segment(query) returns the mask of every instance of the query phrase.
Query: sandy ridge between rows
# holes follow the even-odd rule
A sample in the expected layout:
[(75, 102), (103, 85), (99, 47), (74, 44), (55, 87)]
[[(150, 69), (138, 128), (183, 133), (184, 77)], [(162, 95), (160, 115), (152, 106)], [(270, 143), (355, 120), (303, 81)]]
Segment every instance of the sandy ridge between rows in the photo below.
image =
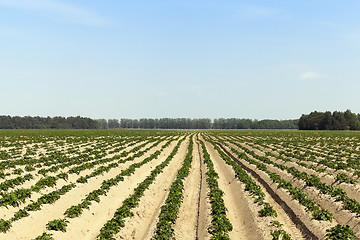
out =
[[(279, 195), (282, 200), (286, 202), (286, 203), (295, 213), (310, 230), (313, 233), (320, 238), (323, 238), (327, 232), (325, 230), (332, 227), (337, 224), (335, 220), (331, 223), (327, 221), (319, 221), (312, 219), (311, 213), (306, 211), (304, 206), (303, 206), (297, 201), (292, 199), (288, 192), (283, 189), (277, 188), (277, 184), (273, 182), (267, 174), (260, 170), (255, 166), (242, 159), (239, 159), (243, 164), (251, 169), (259, 175), (263, 179), (267, 182), (274, 192)], [(244, 152), (238, 148), (235, 145), (229, 144), (240, 152)], [(291, 182), (295, 186), (292, 179), (284, 179)], [(271, 167), (269, 167), (269, 170), (272, 171)], [(284, 175), (279, 175), (282, 177)], [(251, 156), (247, 156), (251, 158)]]
[[(277, 158), (268, 156), (269, 159), (276, 163), (285, 165), (285, 166), (289, 167), (293, 167), (299, 170), (307, 173), (310, 175), (314, 175), (318, 177), (322, 182), (335, 187), (337, 186), (344, 190), (347, 193), (348, 197), (352, 198), (358, 201), (360, 201), (360, 187), (358, 184), (354, 184), (340, 183), (335, 180), (335, 176), (333, 175), (329, 176), (326, 172), (322, 173), (316, 172), (315, 170), (304, 167), (297, 164), (293, 162), (284, 162)], [(279, 153), (266, 148), (262, 148), (264, 152), (258, 150), (244, 143), (240, 144), (249, 149), (254, 151), (257, 154), (261, 156), (265, 156), (265, 152), (277, 153), (278, 154)], [(343, 172), (345, 171), (336, 171), (332, 173), (336, 174), (335, 175), (338, 173)], [(298, 159), (290, 158), (293, 160), (298, 162), (302, 162), (298, 160), (296, 160)]]
[[(71, 145), (73, 144), (71, 144), (64, 146), (60, 146), (54, 145), (53, 147), (54, 149), (49, 150), (42, 148), (36, 149), (37, 153), (37, 155), (35, 156), (31, 156), (31, 158), (36, 159), (40, 159), (40, 154), (47, 155), (47, 154), (51, 154), (54, 150), (67, 153), (69, 149), (72, 149), (77, 146), (80, 146), (81, 144), (73, 146)], [(86, 147), (79, 147), (78, 153), (74, 154), (65, 154), (66, 156), (70, 158), (72, 157), (76, 157), (83, 153), (86, 149), (90, 149), (96, 146), (98, 144), (94, 143), (88, 143)], [(20, 169), (24, 170), (23, 176), (29, 172), (25, 171), (25, 166), (23, 165), (16, 165), (16, 168), (20, 168)], [(4, 173), (12, 173), (13, 169), (14, 168), (9, 168), (4, 170)], [(6, 177), (6, 179), (11, 179), (20, 175), (15, 175), (11, 174), (11, 175)], [(21, 159), (24, 155), (26, 151), (23, 151), (22, 155), (18, 158), (14, 158), (13, 160)], [(31, 171), (28, 173), (36, 173), (38, 169), (34, 170), (36, 171)], [(109, 150), (107, 149), (112, 147), (111, 146), (107, 146), (105, 150)], [(48, 167), (41, 163), (40, 163), (43, 167)], [(26, 148), (27, 144), (25, 144), (24, 148)]]
[(181, 168), (186, 155), (189, 142), (189, 136), (181, 145), (177, 153), (171, 161), (155, 179), (154, 181), (144, 193), (144, 196), (141, 197), (138, 206), (132, 210), (134, 216), (125, 220), (125, 225), (115, 237), (117, 239), (150, 239), (153, 235), (158, 219), (161, 210), (161, 206), (164, 204), (168, 194), (169, 189), (176, 178), (177, 171)]
[[(354, 170), (352, 169), (344, 170), (340, 169), (340, 170), (330, 168), (324, 165), (317, 162), (313, 162), (309, 161), (308, 163), (316, 166), (316, 168), (319, 168), (320, 167), (325, 169), (325, 172), (321, 174), (331, 177), (326, 174), (328, 174), (335, 175), (340, 172), (345, 174), (349, 177), (352, 177)], [(276, 154), (280, 154), (279, 153), (273, 150), (271, 150), (262, 146), (259, 147), (264, 148), (264, 151), (271, 151)], [(283, 146), (279, 144), (274, 144), (273, 147), (279, 149), (283, 149)], [(303, 162), (293, 157), (287, 157), (290, 158), (292, 161), (297, 162)], [(325, 157), (321, 156), (322, 157), (316, 156), (317, 161), (325, 159)], [(306, 149), (303, 147), (300, 148), (305, 151), (307, 150), (313, 153), (314, 153), (314, 151), (309, 149)], [(356, 177), (355, 180), (358, 183), (360, 183), (360, 178)], [(327, 153), (329, 152), (324, 149), (321, 149)], [(319, 153), (322, 151), (318, 150), (317, 153)]]
[(193, 160), (189, 175), (184, 181), (184, 196), (183, 201), (179, 209), (178, 217), (174, 226), (174, 239), (178, 240), (197, 239), (208, 239), (210, 236), (207, 230), (211, 222), (211, 207), (207, 195), (208, 190), (205, 173), (206, 171), (205, 165), (202, 158), (202, 152), (199, 151), (199, 146), (195, 136), (193, 136)]
[[(79, 239), (86, 240), (95, 239), (98, 234), (105, 223), (112, 218), (116, 210), (122, 205), (122, 201), (126, 199), (133, 191), (137, 187), (138, 183), (144, 180), (148, 176), (155, 166), (161, 163), (171, 152), (176, 145), (178, 141), (174, 141), (166, 148), (165, 148), (159, 157), (144, 165), (137, 169), (133, 175), (125, 177), (124, 181), (119, 183), (117, 186), (113, 186), (109, 191), (106, 196), (100, 196), (101, 201), (98, 203), (94, 201), (89, 210), (84, 211), (80, 217), (69, 219), (69, 223), (66, 232), (57, 232), (51, 231), (54, 235), (55, 240)], [(148, 152), (145, 157), (151, 156)]]
[(326, 194), (322, 194), (318, 189), (314, 187), (310, 187), (306, 186), (306, 184), (303, 180), (299, 180), (295, 178), (290, 174), (275, 167), (267, 164), (266, 164), (269, 170), (280, 175), (284, 180), (292, 182), (293, 185), (303, 190), (313, 202), (323, 208), (328, 210), (333, 213), (333, 224), (338, 223), (344, 225), (350, 225), (351, 229), (353, 230), (357, 237), (360, 237), (360, 222), (356, 214), (352, 213), (349, 211), (344, 209), (342, 202), (336, 202), (334, 198)]
[[(33, 175), (33, 179), (27, 181), (20, 185), (15, 186), (14, 188), (10, 188), (7, 192), (15, 190), (21, 188), (28, 188), (35, 184), (36, 182), (42, 178), (43, 178), (43, 175), (37, 173), (41, 169), (48, 169), (54, 166), (60, 165), (63, 163), (59, 164), (52, 165), (48, 167), (38, 168), (33, 171), (27, 172), (26, 172), (22, 175), (10, 175), (14, 178), (18, 176), (23, 176), (29, 173)], [(82, 163), (78, 164), (75, 164), (69, 167), (62, 168), (55, 172), (49, 172), (45, 175), (47, 176), (55, 176), (61, 172), (65, 172), (66, 173), (72, 168), (81, 165)], [(140, 143), (140, 144), (136, 144), (132, 146), (128, 147), (118, 152), (117, 154), (120, 154), (128, 149), (131, 149), (141, 144), (143, 143)], [(112, 155), (107, 155), (104, 159), (113, 157), (115, 154), (110, 154)], [(100, 159), (95, 159), (88, 162), (87, 163), (95, 162), (96, 161)], [(103, 164), (96, 165), (96, 166), (100, 166), (109, 164), (111, 162)], [(74, 174), (70, 174), (69, 172), (69, 178), (73, 175), (79, 176), (80, 175)]]
[(44, 205), (40, 211), (30, 212), (30, 216), (23, 218), (18, 221), (14, 222), (12, 228), (5, 234), (0, 234), (0, 240), (3, 235), (5, 239), (31, 239), (36, 237), (46, 230), (46, 224), (51, 220), (64, 217), (63, 213), (70, 207), (79, 203), (80, 203), (81, 199), (84, 199), (88, 193), (100, 187), (103, 180), (111, 178), (116, 176), (124, 169), (136, 162), (139, 162), (149, 156), (157, 150), (159, 150), (165, 141), (154, 148), (150, 150), (145, 154), (141, 157), (136, 159), (133, 161), (122, 164), (117, 168), (112, 168), (109, 172), (104, 174), (88, 180), (88, 183), (79, 185), (75, 188), (71, 190), (63, 196), (52, 205)]
[(242, 239), (247, 240), (270, 239), (266, 234), (267, 230), (265, 224), (262, 224), (263, 220), (257, 216), (258, 207), (253, 202), (252, 198), (244, 192), (244, 185), (235, 179), (235, 173), (231, 167), (227, 165), (224, 161), (218, 154), (214, 148), (209, 142), (205, 142), (206, 147), (211, 159), (214, 164), (214, 170), (218, 173), (219, 177), (218, 181), (219, 187), (224, 193), (223, 199), (226, 207), (228, 209), (227, 216), (233, 226), (233, 230), (229, 233), (230, 239)]
[[(64, 179), (59, 179), (54, 187), (48, 187), (43, 189), (39, 192), (33, 192), (30, 198), (26, 199), (24, 203), (17, 207), (8, 206), (8, 208), (4, 207), (0, 207), (0, 218), (6, 219), (10, 219), (18, 210), (22, 209), (33, 201), (36, 201), (40, 197), (45, 194), (49, 193), (71, 183), (75, 183), (78, 178), (82, 176), (87, 176), (85, 175), (90, 174), (96, 169), (104, 164), (100, 164), (95, 166), (95, 168), (91, 169), (86, 169), (79, 174), (80, 175), (74, 174), (69, 174), (69, 177), (67, 181), (63, 180)], [(128, 162), (121, 164), (116, 168), (112, 168), (108, 173), (102, 173), (106, 177), (111, 178), (111, 176), (115, 176), (121, 172), (124, 169), (131, 165), (134, 161), (132, 162)], [(92, 179), (100, 178), (97, 176), (88, 180), (89, 184), (93, 185), (94, 187), (100, 185), (97, 183), (101, 180), (96, 181)], [(149, 143), (140, 150), (140, 151), (145, 149), (153, 143)], [(79, 186), (76, 188), (84, 188), (83, 184), (76, 184)], [(144, 159), (144, 155), (140, 158), (135, 160), (135, 162)], [(133, 148), (132, 146), (126, 149), (130, 150)], [(155, 149), (160, 149), (161, 145)], [(134, 153), (129, 154), (131, 157)], [(155, 151), (154, 149), (149, 151)], [(105, 165), (110, 164), (109, 162)], [(118, 161), (117, 159), (113, 161)], [(71, 193), (74, 189), (70, 191)]]
[[(272, 221), (276, 220), (283, 224), (281, 228), (291, 235), (292, 238), (298, 240), (305, 239), (302, 234), (301, 232), (292, 221), (285, 211), (284, 210), (272, 197), (262, 185), (256, 178), (252, 178), (261, 189), (261, 190), (265, 195), (265, 202), (268, 202), (276, 211), (278, 215), (277, 217), (272, 219)], [(224, 146), (227, 150), (231, 152), (231, 151), (228, 147)], [(232, 145), (233, 147), (236, 145)]]

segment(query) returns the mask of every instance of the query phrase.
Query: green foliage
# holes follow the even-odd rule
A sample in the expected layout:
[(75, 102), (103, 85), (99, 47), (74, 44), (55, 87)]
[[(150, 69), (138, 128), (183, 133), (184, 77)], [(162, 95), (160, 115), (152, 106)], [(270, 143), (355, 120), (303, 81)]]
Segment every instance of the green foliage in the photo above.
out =
[[(163, 168), (166, 167), (173, 158), (177, 152), (181, 144), (184, 139), (181, 139), (166, 160), (156, 167), (146, 179), (138, 185), (133, 194), (128, 198), (124, 200), (122, 206), (117, 209), (112, 219), (105, 223), (101, 230), (99, 236), (98, 234), (97, 239), (116, 239), (112, 236), (121, 230), (121, 228), (125, 226), (125, 218), (133, 216), (131, 209), (137, 206), (141, 196), (143, 196), (144, 191), (146, 190), (155, 179), (156, 176), (161, 173)], [(159, 155), (156, 153), (151, 156), (143, 161), (142, 164), (137, 165), (139, 167), (146, 162)], [(110, 182), (106, 182), (102, 187), (107, 188)], [(168, 146), (169, 141), (167, 144), (163, 145), (162, 149)], [(168, 232), (163, 234), (171, 236), (171, 233)]]
[(83, 176), (79, 177), (81, 178), (78, 178), (76, 182), (79, 183), (87, 183), (87, 178)]
[(42, 178), (37, 182), (36, 182), (34, 186), (31, 187), (31, 190), (37, 192), (38, 192), (42, 189), (48, 187), (54, 187), (56, 185), (57, 179), (57, 178), (53, 176), (50, 176)]
[(341, 225), (339, 224), (334, 227), (326, 230), (327, 234), (326, 235), (326, 239), (331, 240), (357, 240), (357, 239), (353, 231), (351, 230), (349, 225)]
[[(132, 128), (155, 129), (210, 129), (212, 124), (211, 123), (211, 119), (205, 118), (196, 119), (182, 118), (171, 118), (151, 119), (141, 119), (140, 120), (134, 119), (120, 119), (120, 128)], [(103, 126), (106, 126), (106, 123), (102, 123)]]
[(73, 206), (66, 210), (64, 214), (66, 217), (73, 218), (77, 217), (81, 215), (83, 211), (83, 207), (80, 205), (75, 205), (77, 206)]
[(27, 174), (23, 176), (19, 176), (12, 179), (6, 180), (0, 183), (0, 191), (6, 191), (11, 188), (15, 188), (17, 186), (22, 184), (26, 181), (33, 179), (33, 176), (31, 174)]
[(273, 238), (271, 239), (274, 240), (291, 240), (291, 236), (283, 230), (279, 229), (281, 230), (277, 230), (270, 233)]
[(18, 168), (19, 169), (14, 169), (13, 172), (13, 174), (18, 175), (22, 174), (24, 171), (22, 169)]
[(345, 183), (354, 184), (355, 182), (356, 181), (350, 178), (344, 173), (338, 173), (336, 177), (336, 180), (340, 182), (341, 183)]
[(344, 204), (343, 205), (346, 210), (350, 210), (352, 212), (358, 213), (359, 215), (360, 211), (360, 203), (354, 199), (351, 199), (346, 197), (344, 200)]
[(0, 219), (0, 232), (6, 233), (4, 232), (6, 232), (10, 229), (11, 225), (11, 222), (3, 219)]
[(54, 220), (53, 220), (48, 223), (47, 223), (46, 227), (48, 230), (52, 230), (66, 232), (67, 223), (70, 222), (64, 219), (56, 219)]
[(43, 234), (39, 236), (32, 240), (54, 240), (54, 237), (53, 239), (52, 234), (47, 233), (43, 233)]
[(276, 221), (271, 221), (271, 222), (275, 227), (279, 228), (283, 226), (284, 225), (279, 222), (280, 221), (274, 220)]
[(56, 128), (61, 129), (94, 129), (99, 127), (96, 121), (89, 118), (77, 116), (78, 117), (66, 117), (68, 118), (58, 116), (53, 118), (47, 117), (32, 117), (28, 116), (22, 117), (17, 116), (13, 117), (9, 116), (0, 116), (0, 129), (47, 129), (52, 128), (52, 129)]
[(37, 202), (33, 202), (25, 207), (25, 210), (28, 211), (37, 211), (41, 209), (41, 205), (40, 203), (36, 201)]
[(206, 180), (208, 184), (210, 191), (208, 194), (210, 199), (211, 209), (212, 218), (211, 225), (208, 230), (211, 235), (210, 239), (230, 239), (228, 233), (228, 232), (232, 231), (232, 225), (226, 216), (227, 209), (226, 209), (223, 198), (223, 191), (218, 187), (218, 183), (217, 181), (218, 175), (214, 169), (214, 166), (209, 154), (206, 149), (206, 147), (203, 141), (200, 141), (202, 148), (204, 161), (208, 169), (206, 173), (207, 176)]
[(302, 130), (360, 130), (360, 122), (356, 115), (349, 110), (345, 112), (341, 112), (335, 111), (331, 114), (331, 112), (324, 112), (326, 113), (314, 111), (307, 115), (303, 114), (299, 120), (299, 129)]
[(318, 220), (327, 221), (332, 221), (332, 216), (333, 214), (327, 210), (325, 209), (318, 209), (314, 211), (313, 211), (312, 215), (314, 219)]
[(11, 218), (11, 221), (15, 221), (25, 217), (29, 216), (28, 210), (27, 212), (25, 209), (21, 209), (15, 213), (13, 218)]
[(25, 167), (25, 171), (30, 172), (30, 171), (34, 171), (35, 169), (36, 168), (31, 165), (26, 165)]
[(172, 239), (174, 232), (172, 225), (175, 224), (180, 206), (182, 202), (183, 196), (184, 185), (183, 184), (183, 180), (188, 176), (192, 161), (193, 141), (191, 140), (188, 148), (188, 152), (185, 158), (184, 162), (182, 166), (178, 171), (176, 180), (173, 183), (169, 190), (169, 193), (164, 205), (161, 207), (161, 211), (159, 215), (159, 222), (157, 223), (157, 227), (154, 235), (154, 239)]
[[(57, 185), (40, 181), (36, 187), (19, 191), (10, 189), (15, 189), (26, 181), (33, 178), (33, 174), (39, 173), (45, 176), (41, 179), (49, 179), (47, 175), (55, 176), (53, 183), (60, 179), (66, 180), (73, 173), (80, 173), (88, 169), (88, 175), (82, 174), (84, 180), (88, 181), (92, 177), (98, 176), (127, 161), (132, 161), (146, 152), (139, 150), (152, 148), (158, 140), (165, 139), (163, 131), (159, 131), (157, 140), (148, 141), (145, 137), (133, 137), (124, 131), (120, 134), (121, 130), (96, 132), (54, 131), (20, 131), (7, 132), (2, 130), (0, 136), (2, 150), (0, 152), (0, 176), (2, 189), (0, 193), (0, 206), (9, 206), (20, 207), (10, 220), (13, 225), (15, 221), (28, 216), (30, 212), (41, 209), (44, 204), (52, 204), (74, 186), (79, 185), (76, 181), (73, 185), (45, 194), (27, 206), (21, 206), (31, 195), (35, 191), (40, 191), (45, 188)], [(236, 154), (243, 160), (248, 162), (271, 177), (278, 187), (283, 188), (309, 210), (314, 218), (320, 220), (331, 220), (331, 213), (320, 208), (310, 200), (305, 193), (309, 186), (343, 204), (344, 209), (360, 215), (360, 203), (355, 199), (350, 199), (343, 189), (352, 191), (349, 187), (339, 183), (354, 183), (356, 178), (360, 175), (360, 165), (358, 156), (359, 136), (353, 132), (328, 132), (262, 131), (226, 132), (210, 131), (203, 135), (205, 139), (210, 135), (214, 136), (218, 134), (226, 139), (232, 140), (249, 149), (241, 148)], [(101, 200), (113, 186), (124, 180), (124, 176), (128, 176), (135, 173), (137, 169), (155, 157), (159, 157), (161, 150), (141, 163), (134, 164), (113, 178), (103, 181), (99, 190), (65, 212), (65, 217), (78, 217), (94, 201)], [(117, 215), (103, 232), (107, 232), (111, 235), (114, 229), (118, 229), (125, 224), (124, 218), (132, 216), (133, 207), (137, 206), (138, 202), (144, 190), (151, 183), (153, 175), (143, 183), (139, 185), (136, 192), (123, 202), (124, 207), (118, 210)], [(265, 212), (266, 206), (261, 188), (252, 182), (250, 177), (233, 167), (236, 174), (236, 179), (244, 183), (246, 189), (253, 197), (255, 203), (259, 203)], [(290, 173), (293, 179), (286, 181), (279, 175), (270, 172), (275, 167), (279, 171)], [(219, 226), (212, 224), (217, 228), (228, 229), (226, 218), (217, 217)], [(224, 197), (222, 192), (214, 190), (212, 194), (207, 195), (212, 200)], [(136, 151), (123, 151), (122, 147), (137, 143)], [(293, 180), (306, 184), (304, 191), (293, 186)], [(218, 176), (215, 171), (209, 170), (206, 177), (217, 180)], [(322, 182), (322, 177), (326, 175), (326, 179), (337, 179), (335, 184)], [(227, 210), (219, 202), (217, 212), (226, 214)], [(162, 207), (169, 217), (177, 216), (171, 214), (172, 208)], [(119, 140), (123, 137), (134, 141), (127, 145)], [(178, 195), (183, 187), (179, 182), (174, 192)], [(156, 132), (143, 131), (143, 135), (149, 138)], [(214, 233), (213, 238), (227, 237), (223, 233)], [(9, 174), (20, 173), (19, 169), (26, 169), (21, 175), (14, 175), (8, 178)], [(22, 151), (24, 143), (28, 144), (26, 154)], [(171, 228), (164, 226), (165, 232), (171, 234)], [(337, 171), (333, 174), (327, 174), (341, 168), (341, 174)], [(111, 154), (115, 157), (107, 158), (104, 154)], [(266, 154), (261, 156), (257, 154), (259, 150)], [(174, 198), (174, 207), (180, 202)], [(60, 146), (64, 146), (61, 151), (55, 149)], [(210, 184), (216, 186), (216, 182), (211, 180)], [(61, 172), (66, 169), (73, 169), (73, 171)], [(229, 162), (219, 153), (227, 164)], [(90, 139), (93, 144), (88, 145)], [(310, 169), (304, 172), (303, 168)], [(324, 171), (326, 174), (317, 174)], [(138, 135), (142, 131), (136, 131)], [(47, 145), (47, 141), (53, 143)], [(41, 149), (41, 155), (37, 149)], [(45, 142), (44, 136), (48, 137)], [(273, 225), (278, 228), (282, 226)]]
[(8, 193), (1, 193), (2, 197), (0, 200), (0, 206), (7, 206), (9, 205), (14, 207), (18, 207), (20, 204), (25, 202), (25, 200), (31, 196), (31, 192), (29, 189), (25, 189), (21, 188)]
[[(270, 176), (270, 177), (274, 182), (278, 183), (278, 187), (281, 188), (287, 189), (291, 195), (293, 199), (296, 199), (301, 204), (306, 207), (307, 210), (313, 212), (314, 219), (332, 221), (332, 214), (328, 211), (323, 209), (319, 211), (319, 207), (315, 205), (312, 201), (303, 190), (292, 186), (292, 183), (284, 180), (279, 175), (268, 170), (266, 166), (262, 163), (249, 158), (246, 154), (240, 154), (235, 148), (231, 148), (233, 152), (239, 154), (239, 158), (241, 158), (256, 166)], [(305, 180), (308, 186), (314, 186), (318, 187), (321, 191), (330, 191), (334, 188), (329, 187), (321, 182), (317, 176), (313, 175), (309, 175), (304, 172), (299, 171), (293, 167), (289, 168), (284, 166), (280, 168), (280, 164), (275, 163), (266, 157), (258, 155), (234, 141), (229, 141), (243, 150), (255, 158), (261, 161), (275, 166), (282, 169), (287, 170), (287, 172), (300, 179)]]
[(265, 203), (263, 209), (260, 210), (259, 213), (261, 217), (271, 216), (276, 217), (277, 217), (277, 213), (269, 203)]
[(60, 179), (62, 179), (66, 181), (68, 180), (68, 174), (63, 172), (62, 172), (56, 176)]
[(37, 201), (38, 203), (42, 205), (45, 204), (51, 204), (56, 203), (54, 202), (60, 198), (60, 193), (58, 191), (54, 191), (52, 192), (51, 192), (47, 194), (41, 196)]

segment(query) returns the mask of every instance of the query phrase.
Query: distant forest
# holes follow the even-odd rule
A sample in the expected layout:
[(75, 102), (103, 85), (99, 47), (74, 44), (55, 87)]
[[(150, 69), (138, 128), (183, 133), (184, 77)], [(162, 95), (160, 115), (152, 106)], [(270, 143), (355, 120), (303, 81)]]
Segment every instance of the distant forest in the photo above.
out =
[(114, 129), (118, 128), (145, 129), (289, 129), (312, 130), (360, 130), (360, 114), (352, 113), (349, 109), (344, 112), (336, 111), (332, 113), (328, 111), (326, 112), (319, 112), (315, 111), (308, 114), (303, 114), (300, 119), (290, 120), (259, 120), (232, 118), (220, 118), (212, 120), (208, 118), (191, 119), (189, 118), (166, 118), (154, 119), (150, 118), (134, 119), (99, 119), (95, 120), (90, 118), (77, 116), (78, 117), (32, 117), (28, 116), (22, 117), (0, 116), (0, 129)]
[(27, 116), (23, 117), (15, 116), (0, 116), (0, 129), (111, 129), (122, 128), (145, 129), (298, 129), (298, 120), (259, 120), (230, 118), (226, 119), (224, 118), (216, 119), (212, 122), (209, 118), (192, 119), (188, 118), (169, 118), (153, 119), (149, 118), (137, 119), (108, 119), (110, 120), (102, 119), (92, 120), (94, 119), (79, 116), (75, 117), (67, 117), (67, 118), (59, 116), (55, 117), (35, 117)]
[(81, 117), (80, 116), (74, 117), (52, 117), (54, 118), (48, 117), (32, 117), (28, 116), (22, 117), (17, 116), (13, 117), (9, 116), (0, 116), (0, 129), (93, 129), (98, 128), (98, 122), (89, 118)]
[(328, 111), (326, 112), (320, 112), (314, 111), (307, 115), (303, 114), (299, 120), (299, 129), (302, 130), (360, 130), (360, 114), (356, 114), (351, 112), (349, 109), (344, 112), (335, 111), (332, 113)]
[(259, 120), (244, 119), (230, 118), (226, 119), (224, 118), (216, 119), (212, 122), (209, 118), (192, 119), (186, 118), (170, 118), (152, 119), (145, 118), (141, 119), (119, 119), (121, 120), (113, 119), (98, 119), (99, 124), (99, 128), (104, 129), (122, 128), (159, 129), (298, 129), (298, 120)]

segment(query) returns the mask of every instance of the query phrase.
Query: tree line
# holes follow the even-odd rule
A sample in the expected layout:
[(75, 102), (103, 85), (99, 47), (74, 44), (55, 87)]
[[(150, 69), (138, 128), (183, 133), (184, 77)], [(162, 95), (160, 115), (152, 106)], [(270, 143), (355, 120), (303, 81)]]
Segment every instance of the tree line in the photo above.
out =
[(221, 118), (219, 119), (214, 119), (214, 121), (212, 127), (214, 129), (297, 129), (298, 127), (298, 121), (297, 119), (293, 120), (272, 120), (268, 119), (262, 120), (242, 119), (232, 118), (224, 119), (226, 118)]
[(229, 119), (221, 118), (212, 120), (208, 118), (191, 119), (189, 118), (169, 118), (153, 119), (144, 118), (140, 119), (108, 119), (110, 120), (102, 119), (98, 119), (99, 128), (103, 129), (124, 128), (156, 129), (298, 129), (298, 120), (262, 120), (261, 121), (255, 120), (247, 119), (227, 118)]
[(304, 114), (300, 117), (299, 122), (299, 129), (302, 130), (360, 130), (360, 114), (356, 114), (351, 112), (349, 109), (344, 112), (335, 111), (332, 113), (329, 111), (323, 112), (319, 112), (315, 111), (308, 114)]
[(16, 116), (13, 117), (9, 116), (0, 116), (0, 129), (95, 129), (99, 127), (98, 122), (92, 119), (84, 117), (76, 116), (78, 117), (67, 117), (67, 118), (59, 116), (53, 117), (41, 117), (35, 116), (37, 117), (26, 116), (22, 117)]
[(134, 119), (126, 119), (124, 118), (119, 120), (115, 119), (108, 119), (110, 120), (102, 119), (98, 119), (100, 129), (126, 128), (145, 129), (210, 129), (212, 125), (211, 119), (207, 118), (192, 119), (188, 118), (166, 118), (154, 119), (150, 118)]
[(360, 130), (360, 114), (352, 113), (349, 109), (344, 112), (334, 111), (332, 114), (330, 111), (324, 112), (319, 112), (315, 111), (308, 114), (303, 114), (300, 119), (288, 120), (273, 120), (267, 119), (263, 120), (259, 120), (232, 118), (220, 118), (212, 120), (208, 118), (200, 118), (196, 119), (184, 118), (166, 118), (154, 119), (150, 118), (134, 119), (101, 119), (93, 120), (93, 119), (79, 116), (75, 117), (34, 117), (28, 116), (22, 117), (0, 116), (0, 129), (98, 129), (96, 128), (105, 129), (127, 128), (140, 129), (289, 129), (312, 130)]

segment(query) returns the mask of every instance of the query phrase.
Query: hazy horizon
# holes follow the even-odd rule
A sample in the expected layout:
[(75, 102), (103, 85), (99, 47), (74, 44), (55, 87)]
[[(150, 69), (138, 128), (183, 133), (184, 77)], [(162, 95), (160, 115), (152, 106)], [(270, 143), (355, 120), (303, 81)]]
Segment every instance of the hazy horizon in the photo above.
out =
[(175, 1), (118, 1), (110, 0), (105, 3), (99, 1), (39, 0), (30, 1), (20, 0), (0, 0), (0, 81), (2, 88), (0, 100), (2, 104), (0, 115), (21, 116), (81, 116), (95, 119), (179, 118), (227, 118), (272, 119), (297, 119), (313, 111), (344, 111), (348, 109), (355, 113), (360, 113), (359, 75), (360, 43), (360, 19), (357, 12), (360, 2), (351, 0), (345, 4), (335, 1), (208, 1), (195, 0)]

